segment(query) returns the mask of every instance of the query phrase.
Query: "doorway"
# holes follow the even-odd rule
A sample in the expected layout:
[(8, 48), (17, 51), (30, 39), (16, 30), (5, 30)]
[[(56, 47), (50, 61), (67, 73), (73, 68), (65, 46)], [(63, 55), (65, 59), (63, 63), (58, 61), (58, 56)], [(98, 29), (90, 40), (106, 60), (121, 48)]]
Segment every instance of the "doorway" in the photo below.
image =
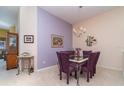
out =
[(8, 52), (7, 45), (8, 37), (7, 33), (11, 33), (18, 34), (18, 25), (19, 11), (19, 7), (15, 6), (0, 6), (0, 72), (3, 71), (5, 71), (7, 68), (7, 50)]
[(6, 29), (0, 28), (0, 70), (2, 70), (6, 69), (6, 54), (5, 56), (6, 52), (6, 32), (8, 32), (8, 30)]

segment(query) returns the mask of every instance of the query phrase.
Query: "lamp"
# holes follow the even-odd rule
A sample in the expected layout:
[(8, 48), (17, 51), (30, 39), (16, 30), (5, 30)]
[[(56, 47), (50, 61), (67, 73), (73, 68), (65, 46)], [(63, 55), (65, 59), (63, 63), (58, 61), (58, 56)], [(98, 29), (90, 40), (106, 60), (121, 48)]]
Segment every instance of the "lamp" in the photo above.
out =
[[(73, 31), (76, 36), (79, 37), (84, 33), (86, 32), (86, 28), (84, 26), (80, 25), (79, 26), (75, 26), (75, 28), (73, 25)], [(79, 11), (82, 7), (84, 6), (79, 6)], [(80, 11), (78, 12), (80, 13)], [(80, 14), (79, 15), (80, 18)]]
[(79, 27), (73, 27), (73, 31), (76, 36), (79, 37), (84, 33), (86, 32), (86, 28), (82, 26), (77, 26)]

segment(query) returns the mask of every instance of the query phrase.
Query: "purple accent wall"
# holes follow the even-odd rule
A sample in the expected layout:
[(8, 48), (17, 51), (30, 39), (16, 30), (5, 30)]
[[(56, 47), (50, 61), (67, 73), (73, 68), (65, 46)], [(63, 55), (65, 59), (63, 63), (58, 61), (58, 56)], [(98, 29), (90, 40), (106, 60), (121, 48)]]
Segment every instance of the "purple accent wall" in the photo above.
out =
[[(48, 67), (56, 64), (57, 62), (57, 60), (56, 51), (65, 50), (71, 50), (72, 48), (72, 25), (62, 20), (51, 14), (50, 14), (44, 10), (40, 8), (38, 8), (38, 62), (37, 66), (38, 64), (38, 69), (45, 68), (43, 67)], [(55, 34), (64, 36), (64, 48), (51, 48), (51, 34)], [(45, 62), (45, 63), (43, 62), (44, 60)]]

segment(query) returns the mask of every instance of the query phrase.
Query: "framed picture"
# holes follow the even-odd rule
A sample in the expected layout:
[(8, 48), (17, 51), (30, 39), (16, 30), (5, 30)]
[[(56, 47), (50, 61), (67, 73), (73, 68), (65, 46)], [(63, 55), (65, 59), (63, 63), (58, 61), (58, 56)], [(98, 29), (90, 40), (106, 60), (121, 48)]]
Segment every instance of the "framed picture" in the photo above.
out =
[(51, 37), (52, 41), (51, 39), (52, 47), (53, 48), (63, 48), (64, 46), (64, 36), (52, 34)]
[(24, 43), (34, 43), (34, 36), (32, 35), (24, 35)]

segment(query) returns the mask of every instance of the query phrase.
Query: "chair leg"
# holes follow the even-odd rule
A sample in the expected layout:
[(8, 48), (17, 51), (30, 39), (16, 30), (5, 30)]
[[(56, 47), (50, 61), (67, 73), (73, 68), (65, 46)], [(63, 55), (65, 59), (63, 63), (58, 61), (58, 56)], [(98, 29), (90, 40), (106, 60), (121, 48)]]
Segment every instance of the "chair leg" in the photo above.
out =
[(94, 71), (92, 75), (93, 77), (94, 75)]
[(94, 76), (95, 72), (95, 68), (93, 68), (93, 72), (92, 76)]
[(87, 73), (87, 82), (89, 82), (89, 70)]
[(67, 84), (69, 84), (69, 79), (70, 73), (67, 73)]
[(81, 70), (80, 74), (83, 74), (83, 71)]
[(62, 72), (60, 70), (60, 80), (62, 80)]
[(92, 70), (90, 73), (90, 78), (92, 78)]
[(72, 73), (70, 73), (70, 76), (72, 76)]
[(77, 71), (75, 71), (75, 79), (77, 79)]
[(96, 74), (96, 66), (94, 69), (94, 74)]
[(96, 67), (93, 68), (92, 76), (94, 76), (95, 73), (96, 75)]

